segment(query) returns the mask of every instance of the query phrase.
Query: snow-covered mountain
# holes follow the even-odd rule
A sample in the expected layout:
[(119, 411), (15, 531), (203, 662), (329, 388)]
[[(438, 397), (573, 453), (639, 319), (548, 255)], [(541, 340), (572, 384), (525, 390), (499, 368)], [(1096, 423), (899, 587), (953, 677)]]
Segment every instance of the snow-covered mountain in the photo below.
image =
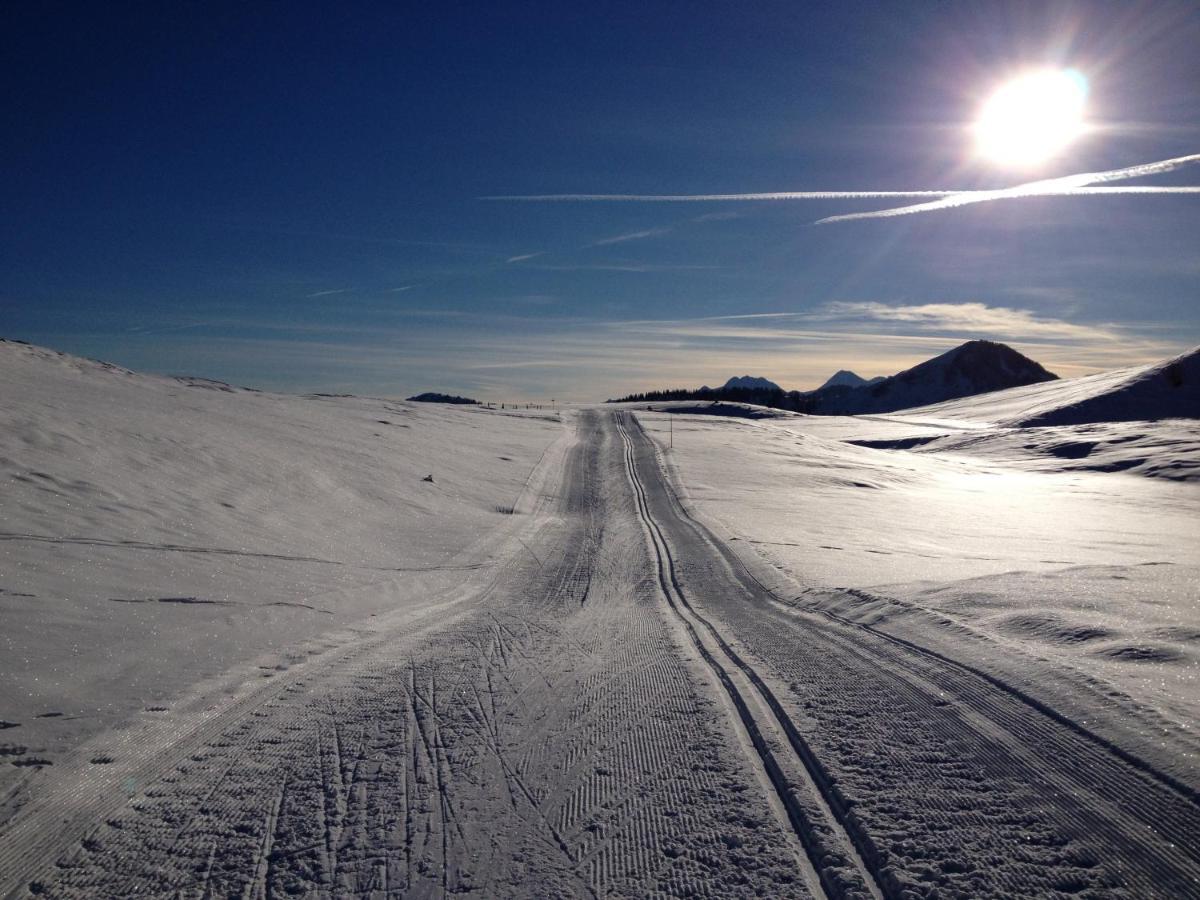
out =
[(821, 385), (817, 390), (822, 390), (826, 388), (842, 386), (843, 387), (855, 388), (876, 383), (885, 380), (885, 376), (877, 376), (870, 379), (866, 379), (849, 370), (842, 369), (837, 372)]
[(813, 394), (813, 413), (847, 415), (891, 412), (1004, 389), (1056, 380), (1057, 376), (1049, 372), (1039, 364), (1004, 344), (976, 339), (905, 371), (872, 384), (850, 387), (838, 386), (821, 389)]
[(783, 390), (780, 386), (765, 378), (745, 375), (732, 377), (726, 382), (723, 388), (727, 390), (732, 389), (755, 390)]

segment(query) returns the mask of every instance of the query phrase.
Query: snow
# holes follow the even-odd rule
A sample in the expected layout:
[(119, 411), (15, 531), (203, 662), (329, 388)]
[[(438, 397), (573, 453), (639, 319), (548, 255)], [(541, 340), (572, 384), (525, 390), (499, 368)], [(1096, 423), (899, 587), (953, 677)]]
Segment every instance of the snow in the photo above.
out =
[[(271, 395), (197, 378), (157, 378), (24, 345), (0, 343), (6, 402), (0, 414), (0, 614), (0, 773), (0, 891), (56, 896), (397, 894), (663, 896), (991, 896), (1069, 893), (1183, 896), (1200, 876), (1198, 716), (1200, 441), (1192, 418), (1025, 426), (1004, 411), (1029, 405), (1009, 391), (895, 415), (816, 417), (729, 403), (620, 404), (546, 414), (352, 397)], [(1126, 391), (1164, 390), (1149, 369), (1104, 380), (1056, 382), (1038, 410), (1099, 409)]]
[(1076, 425), (1094, 423), (1157, 420), (1175, 418), (1200, 419), (1200, 347), (1170, 360), (1150, 365), (1131, 367), (1069, 380), (1051, 381), (1008, 390), (1001, 393), (979, 395), (905, 411), (904, 416), (925, 420), (937, 419), (961, 423), (1024, 426)]
[[(0, 411), (0, 633), (0, 719), (20, 724), (21, 743), (53, 754), (234, 666), (368, 619), (460, 579), (479, 563), (471, 548), (508, 519), (503, 511), (521, 503), (525, 481), (547, 447), (565, 434), (557, 416), (365, 398), (273, 395), (199, 379), (157, 378), (19, 343), (0, 341), (0, 378), (6, 399)], [(21, 769), (0, 767), (0, 788)]]
[[(1194, 418), (1025, 427), (1003, 423), (1050, 419), (1056, 410), (1116, 409), (1178, 361), (1160, 365), (1003, 391), (887, 416), (690, 417), (673, 412), (674, 448), (667, 457), (697, 516), (727, 538), (743, 557), (800, 595), (800, 602), (893, 632), (1042, 693), (1196, 784), (1200, 784), (1200, 748), (1191, 734), (1200, 714), (1200, 426)], [(666, 443), (665, 403), (637, 414), (661, 443)]]

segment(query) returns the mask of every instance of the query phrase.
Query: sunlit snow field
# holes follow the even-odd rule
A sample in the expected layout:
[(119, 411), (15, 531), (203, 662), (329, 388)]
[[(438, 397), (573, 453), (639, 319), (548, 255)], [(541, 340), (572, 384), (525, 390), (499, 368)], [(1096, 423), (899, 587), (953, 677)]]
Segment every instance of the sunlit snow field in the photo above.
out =
[[(149, 376), (15, 342), (0, 342), (0, 377), (6, 397), (0, 415), (0, 719), (19, 724), (20, 745), (54, 754), (147, 708), (156, 708), (203, 679), (215, 679), (212, 692), (245, 677), (263, 678), (288, 665), (297, 645), (346, 628), (451, 586), (479, 565), (480, 543), (519, 501), (532, 468), (564, 429), (555, 415), (346, 397), (276, 395), (200, 380)], [(0, 787), (22, 769), (0, 767)]]
[[(1200, 485), (1200, 425), (1194, 420), (1137, 421), (1074, 426), (1021, 427), (1004, 423), (1028, 407), (1018, 393), (1034, 394), (1044, 406), (1074, 389), (1093, 390), (1101, 378), (1023, 388), (885, 417), (828, 417), (785, 415), (754, 420), (719, 416), (666, 414), (667, 403), (638, 414), (659, 441), (674, 448), (663, 451), (696, 515), (723, 532), (739, 553), (801, 602), (887, 631), (1004, 676), (1109, 729), (1194, 781), (1200, 772), (1192, 732), (1200, 714)], [(1096, 443), (1089, 454), (1054, 455), (1053, 447)]]

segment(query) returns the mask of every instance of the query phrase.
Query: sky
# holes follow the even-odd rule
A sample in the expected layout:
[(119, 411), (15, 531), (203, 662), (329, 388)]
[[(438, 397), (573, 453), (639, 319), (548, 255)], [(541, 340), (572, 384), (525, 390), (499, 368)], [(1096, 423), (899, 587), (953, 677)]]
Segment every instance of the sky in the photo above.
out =
[[(1132, 193), (1008, 198), (888, 218), (819, 220), (921, 202), (917, 199), (696, 200), (686, 202), (485, 199), (537, 195), (698, 195), (812, 191), (986, 190), (1200, 154), (1200, 6), (1192, 2), (961, 2), (472, 4), (298, 3), (28, 4), (6, 11), (0, 41), (3, 82), (0, 199), (0, 334), (153, 372), (200, 375), (272, 390), (348, 392), (392, 396), (439, 389), (491, 400), (600, 399), (654, 387), (718, 383), (747, 372), (806, 390), (843, 367), (867, 376), (894, 373), (972, 338), (1003, 340), (1064, 376), (1167, 358), (1200, 343), (1200, 195)], [(979, 156), (971, 127), (988, 95), (1012, 76), (1040, 67), (1071, 68), (1087, 80), (1086, 133), (1053, 159), (1017, 170)], [(1200, 164), (1121, 181), (1123, 187), (1200, 185)]]

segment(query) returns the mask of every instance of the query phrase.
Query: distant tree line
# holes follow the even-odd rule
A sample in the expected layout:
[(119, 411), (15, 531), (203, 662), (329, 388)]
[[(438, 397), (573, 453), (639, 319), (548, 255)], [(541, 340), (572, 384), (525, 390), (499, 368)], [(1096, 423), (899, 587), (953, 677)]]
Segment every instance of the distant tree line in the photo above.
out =
[(427, 392), (407, 398), (407, 401), (441, 403), (467, 405), (479, 405), (479, 401), (466, 397), (433, 392)]
[(695, 389), (673, 388), (637, 393), (616, 399), (610, 399), (608, 403), (647, 403), (688, 400), (743, 403), (802, 413), (810, 412), (815, 404), (812, 395), (797, 391), (784, 391), (780, 389), (745, 388), (707, 388)]

